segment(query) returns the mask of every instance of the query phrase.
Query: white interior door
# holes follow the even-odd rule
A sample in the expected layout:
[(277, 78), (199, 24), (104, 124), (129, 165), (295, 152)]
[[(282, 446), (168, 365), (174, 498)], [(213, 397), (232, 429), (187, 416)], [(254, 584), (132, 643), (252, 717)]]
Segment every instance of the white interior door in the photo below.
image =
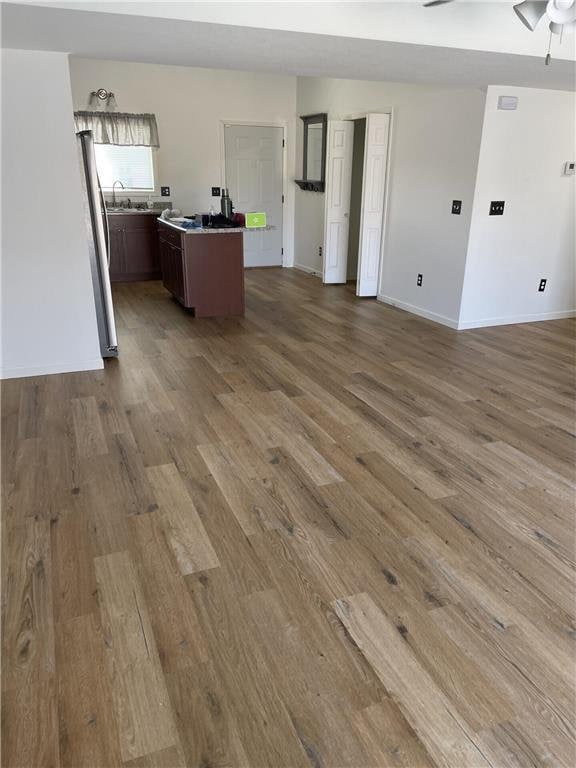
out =
[(383, 227), (390, 115), (386, 114), (368, 114), (366, 120), (366, 138), (365, 145), (359, 253), (358, 260), (357, 287), (357, 296), (377, 296)]
[(245, 267), (258, 266), (282, 266), (283, 170), (283, 131), (282, 127), (239, 125), (225, 125), (225, 179), (235, 210), (243, 213), (250, 212), (265, 212), (267, 216), (267, 223), (275, 228), (270, 230), (246, 232), (244, 236), (244, 263)]
[(325, 191), (325, 223), (323, 257), (323, 283), (345, 283), (347, 275), (347, 263), (353, 144), (354, 126), (353, 121), (328, 121), (328, 128)]

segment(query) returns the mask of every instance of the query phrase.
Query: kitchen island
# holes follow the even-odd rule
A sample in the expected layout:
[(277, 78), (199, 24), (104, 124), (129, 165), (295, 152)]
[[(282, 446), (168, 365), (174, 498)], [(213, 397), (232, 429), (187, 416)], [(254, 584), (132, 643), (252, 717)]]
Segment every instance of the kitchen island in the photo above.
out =
[(164, 286), (186, 309), (193, 310), (195, 317), (218, 317), (244, 314), (244, 281), (243, 228), (213, 229), (188, 229), (168, 220), (158, 218), (158, 229), (160, 265)]

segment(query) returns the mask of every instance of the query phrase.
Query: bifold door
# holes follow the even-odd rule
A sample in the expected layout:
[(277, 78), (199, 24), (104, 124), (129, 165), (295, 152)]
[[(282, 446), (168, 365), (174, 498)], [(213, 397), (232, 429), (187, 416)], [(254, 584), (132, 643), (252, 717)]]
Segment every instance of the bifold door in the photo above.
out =
[(382, 242), (384, 214), (390, 115), (386, 114), (368, 114), (366, 120), (366, 134), (363, 179), (357, 283), (357, 296), (376, 296), (378, 292), (378, 284)]
[(325, 220), (323, 266), (323, 283), (346, 283), (351, 185), (353, 137), (354, 127), (352, 121), (328, 121), (328, 130), (325, 197)]

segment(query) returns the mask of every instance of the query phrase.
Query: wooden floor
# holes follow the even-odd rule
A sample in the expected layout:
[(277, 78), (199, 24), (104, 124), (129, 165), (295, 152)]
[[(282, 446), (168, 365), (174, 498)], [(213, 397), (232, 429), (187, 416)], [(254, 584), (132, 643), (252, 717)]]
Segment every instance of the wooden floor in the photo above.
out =
[(349, 287), (322, 287), (316, 279), (291, 270), (254, 270), (247, 273), (248, 311), (243, 319), (196, 320), (171, 301), (158, 282), (115, 286), (121, 357), (101, 371), (6, 382), (3, 388), (3, 766), (40, 766), (162, 768), (181, 766), (200, 768), (472, 767), (574, 766), (574, 501), (573, 320), (456, 332), (370, 300), (357, 300)]

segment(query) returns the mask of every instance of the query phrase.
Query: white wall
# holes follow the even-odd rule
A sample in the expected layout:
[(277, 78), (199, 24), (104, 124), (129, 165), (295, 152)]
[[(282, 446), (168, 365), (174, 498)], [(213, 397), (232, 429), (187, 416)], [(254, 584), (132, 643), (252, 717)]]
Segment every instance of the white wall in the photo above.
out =
[[(576, 159), (575, 121), (576, 103), (574, 93), (498, 86), (488, 88), (459, 326), (463, 328), (562, 317), (575, 311), (575, 176), (562, 176), (564, 162)], [(517, 111), (497, 110), (499, 95), (516, 95), (519, 99)], [(505, 200), (504, 216), (488, 216), (490, 200)], [(541, 294), (537, 291), (540, 278), (548, 279), (546, 290)]]
[[(393, 110), (389, 178), (388, 218), (380, 293), (383, 299), (412, 311), (456, 327), (458, 320), (485, 96), (480, 90), (437, 88), (403, 84), (314, 78), (298, 78), (297, 114), (328, 112), (330, 119), (340, 119), (368, 111), (381, 112)], [(322, 224), (307, 228), (306, 221), (324, 222), (324, 195), (296, 190), (295, 263), (305, 269), (322, 270), (317, 247), (322, 244)], [(463, 200), (462, 215), (451, 215), (452, 199)], [(301, 138), (298, 145), (297, 172), (301, 172)], [(423, 286), (416, 287), (417, 273), (423, 273)]]
[(2, 55), (2, 311), (1, 378), (102, 368), (81, 196), (80, 174), (73, 121), (68, 62), (66, 54), (27, 51), (3, 50)]
[(291, 265), (293, 257), (295, 126), (296, 96), (296, 79), (292, 77), (245, 72), (82, 59), (71, 57), (70, 66), (74, 109), (86, 109), (89, 92), (101, 87), (114, 92), (120, 111), (149, 112), (156, 114), (160, 139), (158, 154), (159, 185), (170, 185), (172, 202), (185, 213), (206, 212), (212, 204), (219, 205), (219, 200), (211, 197), (211, 187), (223, 185), (222, 168), (221, 125), (224, 120), (286, 124), (286, 163), (288, 175), (286, 184), (283, 238), (285, 265)]

